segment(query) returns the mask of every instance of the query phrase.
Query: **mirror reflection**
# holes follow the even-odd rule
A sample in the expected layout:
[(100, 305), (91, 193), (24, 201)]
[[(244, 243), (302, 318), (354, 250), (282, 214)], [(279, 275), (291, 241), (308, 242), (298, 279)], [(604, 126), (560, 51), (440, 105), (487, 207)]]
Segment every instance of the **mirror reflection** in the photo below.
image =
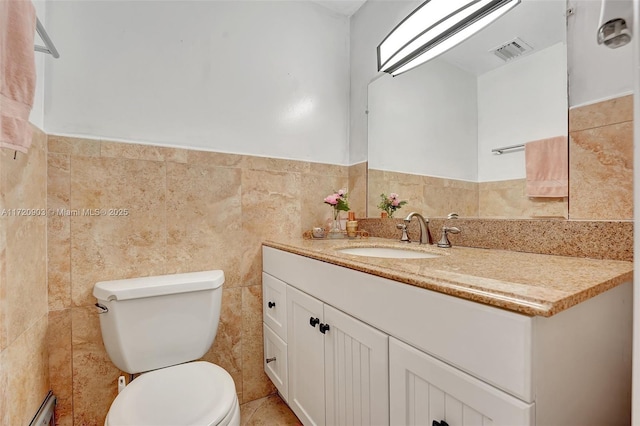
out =
[(370, 83), (368, 91), (368, 216), (380, 218), (380, 194), (396, 193), (408, 204), (394, 216), (401, 217), (414, 210), (430, 217), (445, 217), (453, 211), (464, 217), (504, 217), (508, 218), (567, 217), (567, 198), (528, 198), (525, 194), (525, 172), (524, 149), (511, 149), (500, 155), (493, 153), (494, 149), (568, 134), (566, 26), (566, 3), (562, 1), (523, 0), (517, 7), (463, 43), (435, 59), (397, 77), (382, 75)]

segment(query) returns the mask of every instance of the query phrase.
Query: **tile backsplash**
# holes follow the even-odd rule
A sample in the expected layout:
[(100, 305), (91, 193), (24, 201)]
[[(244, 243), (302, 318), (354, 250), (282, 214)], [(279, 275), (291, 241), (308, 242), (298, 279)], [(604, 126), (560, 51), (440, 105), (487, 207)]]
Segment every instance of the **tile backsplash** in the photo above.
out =
[[(465, 218), (453, 220), (441, 218), (429, 218), (430, 233), (435, 244), (441, 238), (443, 226), (456, 226), (462, 231), (458, 234), (449, 234), (449, 238), (453, 246), (460, 246), (564, 256), (633, 261), (633, 221), (579, 221), (548, 219), (525, 220), (517, 219)], [(369, 232), (371, 236), (399, 240), (402, 234), (395, 226), (403, 221), (400, 214), (399, 218), (388, 219), (359, 219), (360, 228)], [(412, 241), (419, 241), (419, 230), (417, 220), (413, 220), (407, 231)]]

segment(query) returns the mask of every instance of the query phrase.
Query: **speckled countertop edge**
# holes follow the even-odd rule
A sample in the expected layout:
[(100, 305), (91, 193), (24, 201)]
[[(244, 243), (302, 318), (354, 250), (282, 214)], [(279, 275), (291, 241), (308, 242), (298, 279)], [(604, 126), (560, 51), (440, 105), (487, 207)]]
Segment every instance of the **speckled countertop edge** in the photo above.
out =
[[(386, 239), (373, 238), (364, 240), (325, 240), (319, 241), (296, 239), (285, 241), (264, 241), (263, 245), (336, 265), (449, 295), (528, 315), (549, 317), (633, 279), (633, 262), (578, 258), (514, 252), (510, 251), (459, 247), (451, 249), (440, 249), (434, 246), (404, 245)], [(348, 247), (395, 247), (440, 254), (437, 259), (387, 259), (347, 255), (336, 251)]]

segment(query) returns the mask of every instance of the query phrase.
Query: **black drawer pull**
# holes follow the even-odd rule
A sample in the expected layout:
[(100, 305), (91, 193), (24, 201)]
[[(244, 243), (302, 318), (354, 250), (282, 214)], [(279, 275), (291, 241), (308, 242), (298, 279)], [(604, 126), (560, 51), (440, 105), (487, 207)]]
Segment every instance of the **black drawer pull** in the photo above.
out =
[(325, 332), (330, 330), (330, 326), (327, 324), (320, 324), (320, 328), (319, 326), (320, 331), (322, 334), (326, 334), (327, 333)]
[(274, 308), (276, 305), (276, 303), (274, 302), (269, 301), (268, 303), (268, 307), (270, 308)]
[(309, 321), (311, 326), (315, 328), (316, 325), (320, 323), (320, 322), (319, 318), (310, 317), (310, 321)]

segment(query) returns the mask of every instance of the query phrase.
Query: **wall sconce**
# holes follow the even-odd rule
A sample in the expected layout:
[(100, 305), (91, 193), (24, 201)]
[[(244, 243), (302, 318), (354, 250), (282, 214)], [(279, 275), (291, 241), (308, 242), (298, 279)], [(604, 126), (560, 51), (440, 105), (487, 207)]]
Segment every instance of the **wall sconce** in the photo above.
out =
[(377, 48), (378, 58), (378, 70), (389, 73), (395, 76), (407, 71), (440, 55), (469, 37), (494, 21), (520, 3), (520, 0), (427, 0), (416, 9), (397, 26), (391, 32), (381, 43)]

